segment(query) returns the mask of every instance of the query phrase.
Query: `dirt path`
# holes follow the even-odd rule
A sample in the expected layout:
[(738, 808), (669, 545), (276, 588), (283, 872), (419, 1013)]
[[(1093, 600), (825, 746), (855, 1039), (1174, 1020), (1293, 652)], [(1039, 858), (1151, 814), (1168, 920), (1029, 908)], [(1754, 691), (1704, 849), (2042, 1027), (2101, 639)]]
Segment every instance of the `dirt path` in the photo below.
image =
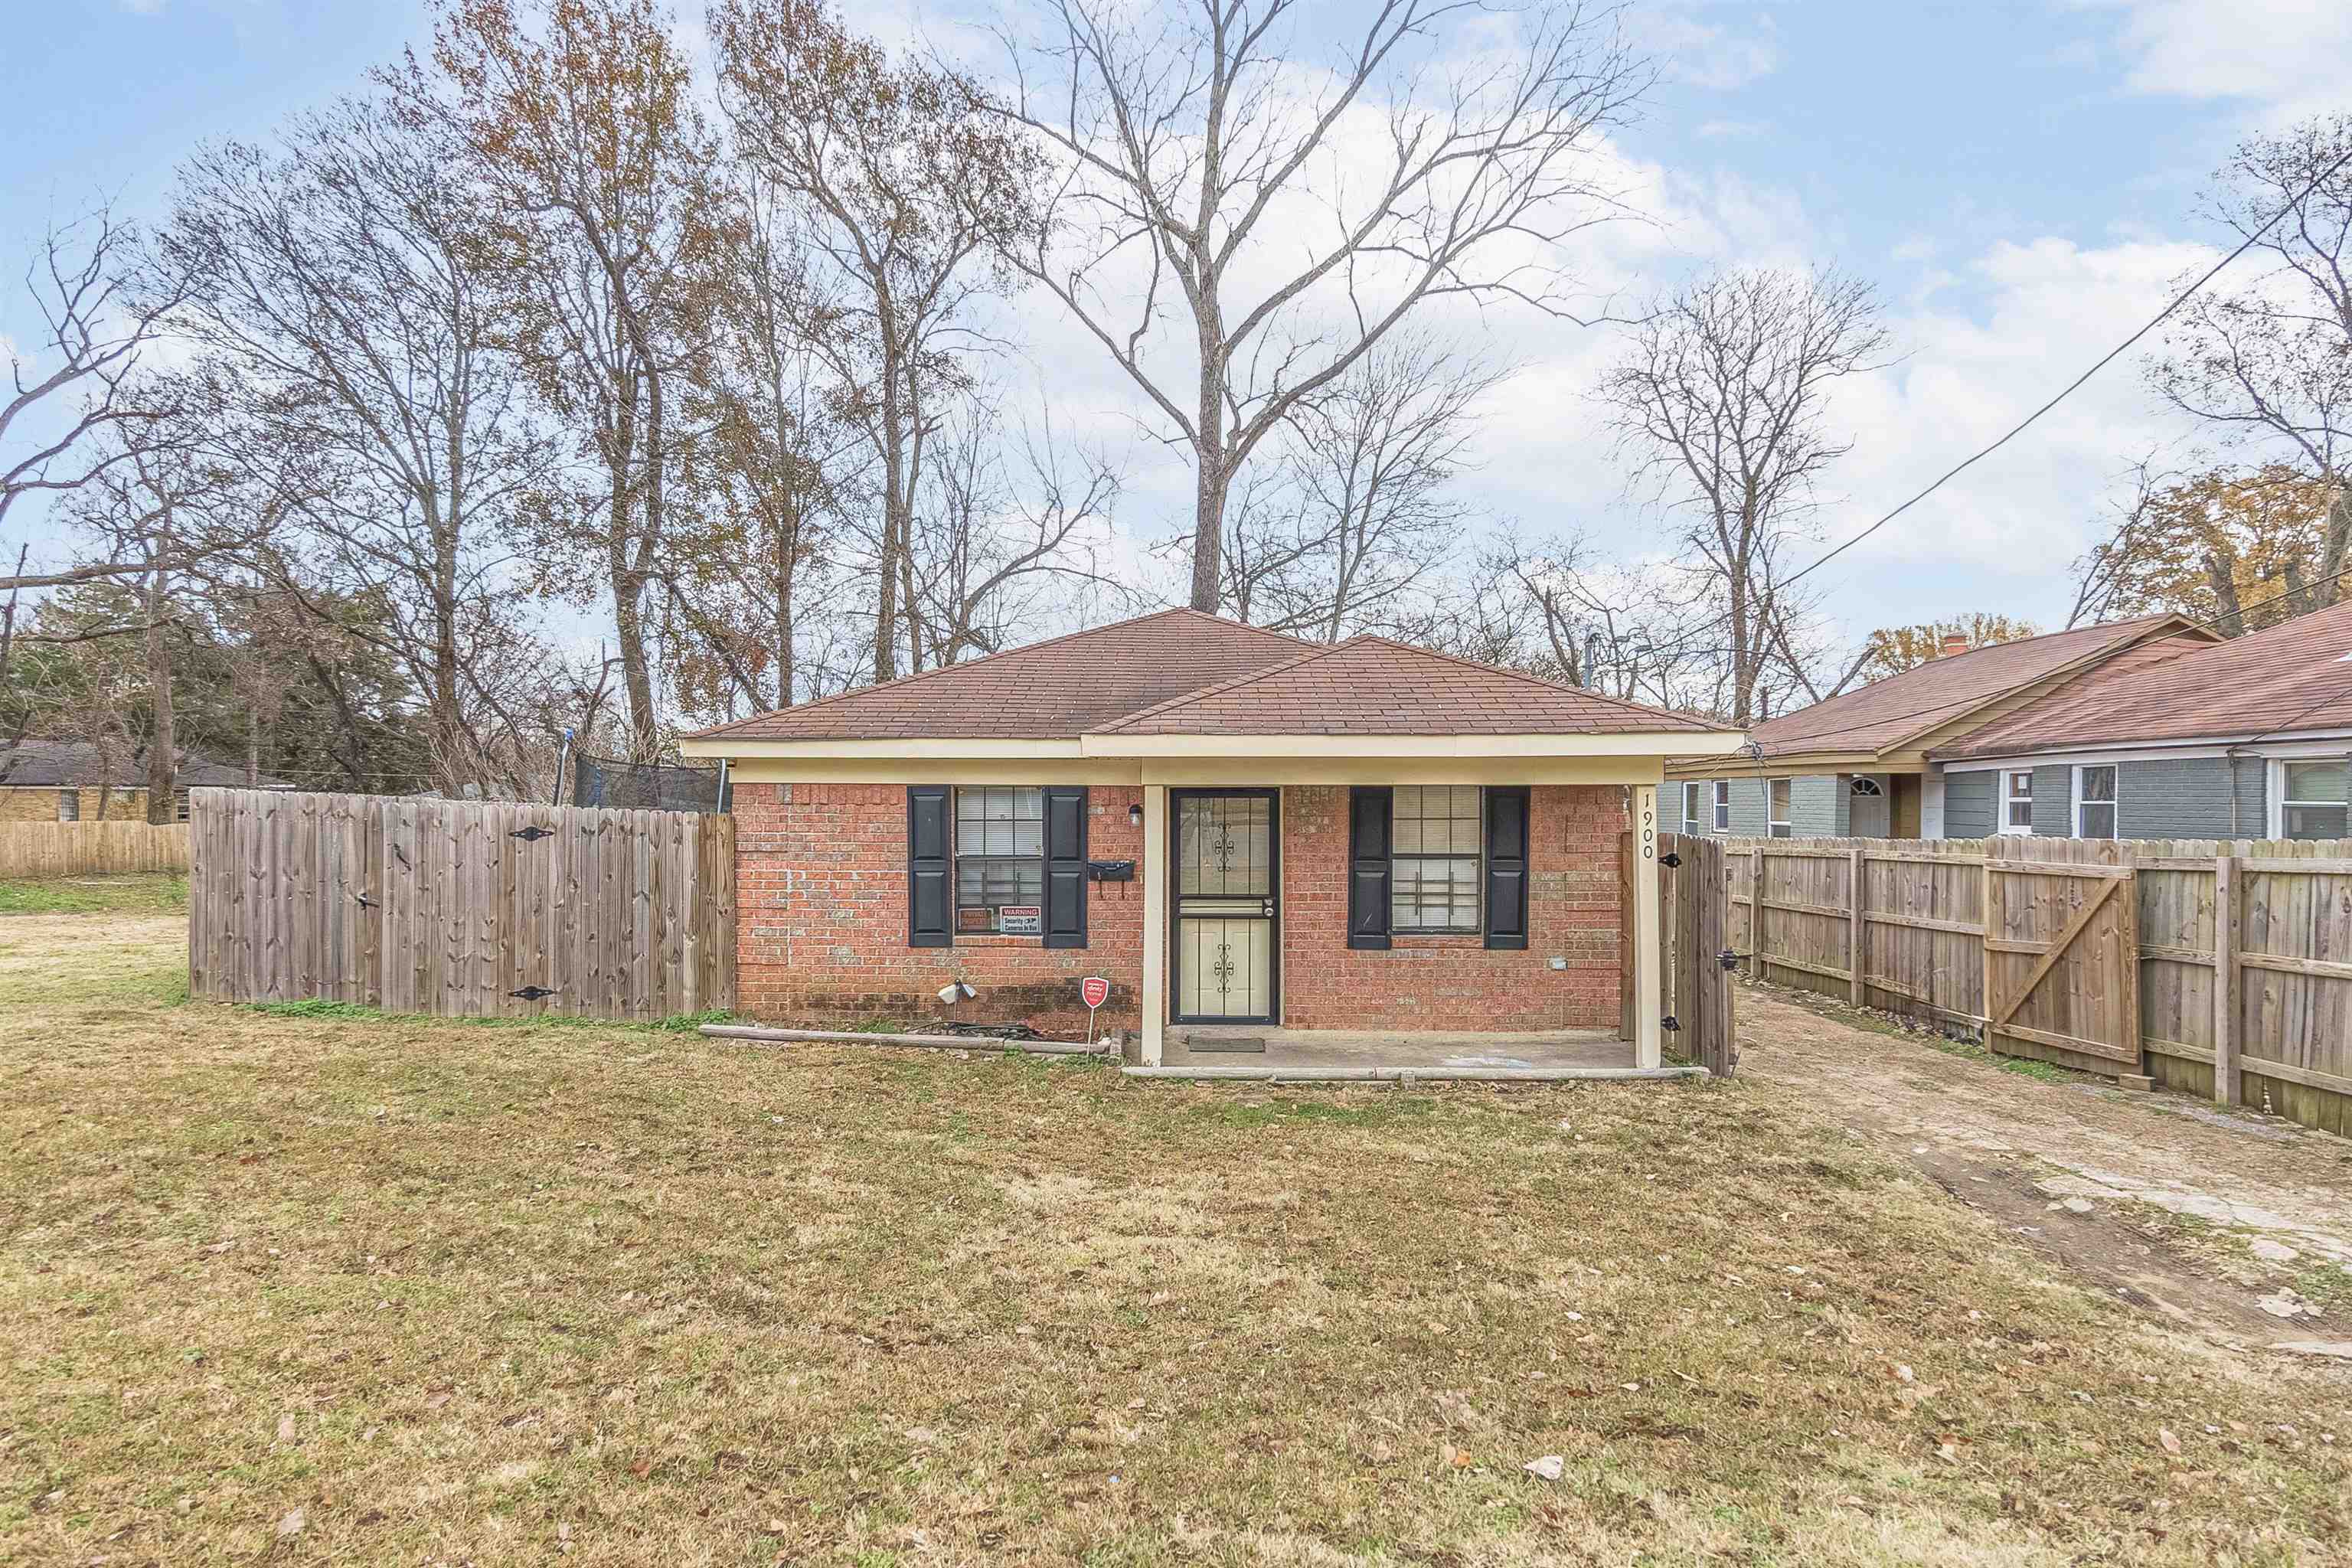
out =
[(2123, 1091), (2088, 1079), (2054, 1082), (2002, 1068), (1980, 1055), (1954, 1054), (1804, 994), (1752, 986), (1740, 993), (1740, 1075), (1807, 1095), (1818, 1108), (2102, 1287), (2227, 1343), (2352, 1357), (2352, 1142), (2272, 1119), (2228, 1112), (2181, 1095)]

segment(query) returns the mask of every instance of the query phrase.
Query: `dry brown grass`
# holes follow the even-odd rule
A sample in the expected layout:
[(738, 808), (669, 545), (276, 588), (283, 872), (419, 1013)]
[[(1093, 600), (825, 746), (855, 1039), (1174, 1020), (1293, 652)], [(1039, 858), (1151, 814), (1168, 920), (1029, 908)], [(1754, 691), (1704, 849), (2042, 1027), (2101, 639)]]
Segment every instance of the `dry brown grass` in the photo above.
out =
[[(182, 1003), (169, 921), (116, 915), (13, 919), (0, 931), (1, 1310), (10, 1329), (0, 1384), (0, 1560), (679, 1563), (1721, 1563), (1809, 1564), (2322, 1562), (2347, 1549), (2346, 1387), (2321, 1372), (2191, 1346), (2050, 1274), (1975, 1216), (1825, 1128), (1789, 1094), (1750, 1086), (1403, 1094), (1130, 1087), (1099, 1068), (820, 1047), (752, 1048), (645, 1029), (283, 1016)], [(1521, 1472), (1544, 1453), (1566, 1459), (1557, 1484)]]

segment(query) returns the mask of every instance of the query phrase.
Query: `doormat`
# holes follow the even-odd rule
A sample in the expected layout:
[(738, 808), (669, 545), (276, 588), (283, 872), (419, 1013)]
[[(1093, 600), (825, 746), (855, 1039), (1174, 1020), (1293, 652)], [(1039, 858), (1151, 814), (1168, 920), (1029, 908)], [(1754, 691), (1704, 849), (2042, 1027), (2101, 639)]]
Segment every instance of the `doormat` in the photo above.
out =
[(1266, 1040), (1262, 1037), (1220, 1037), (1209, 1039), (1193, 1037), (1187, 1039), (1187, 1049), (1193, 1053), (1263, 1054), (1266, 1048)]

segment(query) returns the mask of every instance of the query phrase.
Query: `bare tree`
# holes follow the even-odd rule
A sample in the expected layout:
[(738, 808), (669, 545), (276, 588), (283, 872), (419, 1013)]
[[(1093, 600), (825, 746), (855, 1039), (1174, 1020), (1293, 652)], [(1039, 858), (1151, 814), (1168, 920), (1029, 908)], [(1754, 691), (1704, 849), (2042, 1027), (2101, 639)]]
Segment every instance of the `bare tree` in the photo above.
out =
[(2230, 295), (2201, 293), (2185, 304), (2166, 334), (2166, 347), (2147, 366), (2151, 385), (2176, 406), (2213, 426), (2228, 442), (2286, 458), (2331, 489), (2330, 512), (2312, 590), (2315, 607), (2337, 603), (2352, 546), (2352, 112), (2309, 120), (2279, 135), (2255, 135), (2241, 144), (2205, 198), (2204, 216), (2229, 233), (2255, 242), (2252, 253), (2270, 264), (2264, 274)]
[(986, 402), (968, 401), (938, 435), (923, 492), (918, 496), (909, 550), (907, 613), (919, 626), (914, 642), (931, 667), (1003, 649), (1027, 640), (1040, 622), (1071, 614), (1083, 620), (1109, 603), (1125, 611), (1138, 607), (1133, 595), (1107, 568), (1108, 524), (1122, 487), (1118, 469), (1100, 454), (1062, 446), (1047, 424), (1009, 441), (998, 409)]
[(1192, 605), (1217, 609), (1228, 494), (1255, 447), (1414, 312), (1436, 300), (1514, 301), (1570, 318), (1573, 284), (1559, 268), (1559, 242), (1623, 211), (1602, 170), (1600, 139), (1629, 118), (1652, 75), (1618, 37), (1615, 13), (1568, 4), (1495, 7), (1448, 0), (1386, 0), (1325, 59), (1307, 59), (1289, 0), (1195, 0), (1141, 11), (1101, 0), (1048, 0), (1044, 37), (1008, 42), (1017, 89), (1007, 112), (1036, 136), (1059, 164), (1051, 221), (1010, 252), (1016, 266), (1057, 299), (1149, 399), (1196, 466)]
[(1867, 282), (1823, 269), (1804, 275), (1768, 270), (1736, 270), (1702, 279), (1658, 302), (1600, 389), (1635, 480), (1684, 522), (1682, 539), (1696, 553), (1720, 614), (1718, 640), (1730, 675), (1727, 716), (1742, 726), (1759, 717), (1758, 691), (1774, 668), (1817, 701), (1823, 693), (1800, 640), (1803, 610), (1780, 587), (1783, 552), (1791, 542), (1807, 537), (1815, 484), (1848, 447), (1825, 430), (1826, 399), (1838, 380), (1880, 367), (1890, 346), (1874, 290)]
[(710, 352), (694, 369), (688, 413), (704, 429), (688, 470), (705, 505), (702, 549), (668, 552), (656, 567), (663, 593), (663, 647), (674, 686), (689, 710), (723, 715), (793, 705), (803, 692), (800, 645), (812, 626), (855, 613), (843, 600), (856, 598), (835, 547), (844, 514), (856, 501), (865, 433), (843, 416), (820, 335), (835, 330), (835, 309), (814, 279), (796, 203), (747, 161), (739, 165), (717, 274), (719, 329)]
[(1364, 628), (1397, 629), (1425, 598), (1474, 520), (1472, 509), (1452, 490), (1472, 437), (1471, 410), (1507, 374), (1447, 349), (1425, 332), (1408, 329), (1374, 348), (1315, 397), (1300, 403), (1280, 440), (1276, 465), (1284, 483), (1283, 503), (1244, 506), (1232, 529), (1234, 560), (1227, 565), (1227, 598), (1247, 602), (1253, 623), (1328, 642)]
[[(24, 277), (25, 292), (41, 325), (39, 341), (24, 346), (9, 342), (10, 386), (0, 401), (0, 539), (5, 539), (13, 510), (26, 498), (68, 495), (146, 447), (154, 422), (169, 409), (154, 398), (165, 384), (135, 374), (141, 356), (178, 300), (178, 289), (152, 271), (143, 290), (132, 286), (140, 263), (140, 236), (102, 206), (79, 219), (49, 228)], [(37, 589), (138, 574), (147, 569), (143, 559), (85, 563), (61, 570), (28, 571), (29, 551), (19, 548), (15, 572), (0, 576), (0, 590)]]
[[(510, 600), (524, 585), (508, 541), (516, 510), (546, 472), (549, 453), (527, 419), (525, 389), (497, 343), (498, 323), (468, 261), (476, 202), (455, 143), (432, 122), (414, 120), (380, 102), (349, 100), (322, 113), (296, 119), (273, 150), (232, 144), (202, 149), (186, 165), (162, 247), (170, 265), (194, 281), (181, 328), (227, 366), (210, 402), (233, 415), (216, 439), (242, 443), (232, 461), (256, 483), (298, 499), (310, 535), (254, 557), (265, 572), (304, 603), (375, 594), (384, 615), (377, 626), (338, 618), (341, 634), (368, 639), (407, 664), (425, 700), (436, 763), (454, 768), (467, 752), (468, 686), (485, 630), (478, 606)], [(448, 772), (435, 782), (454, 793), (472, 780)]]
[(1477, 602), (1514, 628), (1504, 662), (1620, 698), (1705, 713), (1720, 713), (1727, 705), (1728, 666), (1720, 656), (1718, 615), (1705, 584), (1662, 561), (1613, 563), (1596, 557), (1587, 542), (1571, 536), (1532, 546), (1507, 528), (1482, 550), (1475, 576)]
[(839, 320), (822, 338), (843, 385), (845, 411), (867, 433), (878, 467), (882, 509), (877, 541), (872, 667), (877, 680), (897, 674), (898, 637), (906, 631), (910, 668), (927, 664), (919, 623), (906, 613), (915, 500), (924, 485), (927, 447), (948, 407), (973, 381), (965, 359), (981, 344), (972, 318), (976, 301), (1004, 286), (991, 237), (1028, 227), (1030, 163), (1020, 139), (986, 114), (977, 88), (954, 74), (909, 63), (894, 65), (880, 47), (848, 31), (818, 0), (719, 0), (711, 14), (722, 102), (742, 153), (769, 181), (801, 202)]
[(549, 545), (580, 551), (590, 581), (611, 599), (635, 754), (650, 759), (660, 743), (645, 602), (659, 560), (673, 544), (666, 481), (682, 447), (673, 427), (675, 384), (707, 342), (709, 306), (703, 254), (714, 239), (703, 218), (716, 149), (695, 103), (690, 64), (674, 38), (669, 13), (652, 0), (436, 0), (431, 74), (414, 62), (391, 79), (410, 114), (450, 128), (484, 189), (488, 216), (472, 258), (498, 292), (503, 340), (520, 355), (545, 399), (577, 433), (604, 474), (601, 494), (569, 497), (540, 513)]

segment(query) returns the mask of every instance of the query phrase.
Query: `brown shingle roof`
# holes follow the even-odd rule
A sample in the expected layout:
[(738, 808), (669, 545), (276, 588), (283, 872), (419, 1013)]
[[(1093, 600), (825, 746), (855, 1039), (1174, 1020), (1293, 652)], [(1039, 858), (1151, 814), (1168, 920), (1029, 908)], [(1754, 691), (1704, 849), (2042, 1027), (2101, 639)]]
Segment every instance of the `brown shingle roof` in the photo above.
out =
[(755, 740), (1075, 739), (1087, 734), (1363, 734), (1707, 732), (1715, 728), (1696, 719), (1370, 636), (1322, 646), (1192, 610), (1173, 610), (1083, 632), (703, 731), (700, 737)]
[(1717, 728), (1695, 718), (1363, 634), (1289, 661), (1159, 705), (1100, 728), (1105, 734), (1383, 735), (1620, 733), (1667, 731), (1705, 733)]
[(2006, 755), (2062, 747), (2278, 734), (2352, 727), (2352, 601), (2239, 638), (2210, 645), (2167, 638), (2173, 656), (2123, 658), (1934, 752), (1939, 758)]
[(1161, 612), (942, 668), (706, 730), (702, 736), (767, 740), (900, 739), (1068, 739), (1174, 697), (1295, 658), (1314, 644), (1186, 608)]
[(2160, 614), (1977, 647), (1964, 654), (1939, 658), (1766, 722), (1754, 730), (1753, 737), (1768, 755), (1823, 752), (1881, 752), (1966, 717), (1971, 710), (2079, 663), (2111, 656), (2179, 617)]

